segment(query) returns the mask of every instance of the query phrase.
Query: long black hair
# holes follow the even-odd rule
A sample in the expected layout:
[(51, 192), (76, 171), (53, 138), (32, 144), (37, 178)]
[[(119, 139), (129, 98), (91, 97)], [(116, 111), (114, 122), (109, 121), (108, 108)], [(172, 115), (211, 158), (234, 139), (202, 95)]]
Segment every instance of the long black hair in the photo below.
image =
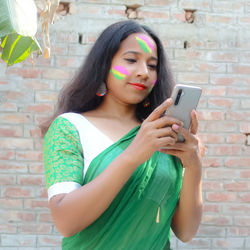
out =
[(150, 28), (135, 21), (130, 20), (128, 21), (122, 21), (112, 24), (103, 31), (93, 46), (85, 61), (72, 81), (61, 90), (54, 115), (46, 122), (41, 127), (44, 135), (53, 120), (59, 115), (66, 112), (73, 112), (80, 113), (95, 109), (101, 104), (103, 97), (96, 96), (96, 93), (101, 84), (106, 81), (111, 65), (112, 59), (119, 49), (122, 41), (128, 37), (131, 33), (145, 33), (152, 37), (157, 46), (158, 59), (157, 70), (157, 81), (153, 89), (147, 98), (150, 103), (149, 107), (144, 107), (143, 103), (137, 104), (136, 113), (138, 120), (142, 121), (159, 105), (168, 97), (170, 96), (174, 83), (173, 79), (167, 60), (162, 43), (158, 37)]

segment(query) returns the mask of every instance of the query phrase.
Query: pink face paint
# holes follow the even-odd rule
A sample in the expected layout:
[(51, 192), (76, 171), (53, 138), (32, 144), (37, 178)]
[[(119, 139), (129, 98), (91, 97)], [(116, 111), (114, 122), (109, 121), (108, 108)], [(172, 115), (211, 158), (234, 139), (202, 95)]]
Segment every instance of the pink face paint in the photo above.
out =
[(149, 37), (147, 37), (143, 35), (138, 35), (140, 36), (136, 36), (136, 39), (141, 47), (146, 53), (150, 53), (154, 50), (154, 46), (148, 38)]
[(114, 66), (110, 71), (116, 78), (120, 80), (124, 79), (126, 75), (129, 75), (129, 73), (124, 67), (120, 66)]

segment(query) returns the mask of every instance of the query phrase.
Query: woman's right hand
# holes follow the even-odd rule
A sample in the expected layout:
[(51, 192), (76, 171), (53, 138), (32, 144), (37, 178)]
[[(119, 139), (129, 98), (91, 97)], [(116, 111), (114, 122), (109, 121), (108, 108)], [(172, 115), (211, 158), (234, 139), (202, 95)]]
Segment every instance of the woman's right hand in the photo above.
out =
[(183, 122), (175, 118), (166, 115), (162, 116), (163, 112), (172, 105), (172, 99), (170, 98), (165, 101), (152, 112), (143, 122), (140, 129), (137, 134), (133, 141), (127, 149), (126, 151), (128, 152), (130, 156), (135, 155), (136, 159), (138, 160), (138, 164), (141, 164), (151, 157), (152, 154), (157, 150), (163, 147), (170, 145), (174, 145), (178, 139), (177, 134), (172, 128), (172, 125), (176, 124), (181, 127), (183, 126)]

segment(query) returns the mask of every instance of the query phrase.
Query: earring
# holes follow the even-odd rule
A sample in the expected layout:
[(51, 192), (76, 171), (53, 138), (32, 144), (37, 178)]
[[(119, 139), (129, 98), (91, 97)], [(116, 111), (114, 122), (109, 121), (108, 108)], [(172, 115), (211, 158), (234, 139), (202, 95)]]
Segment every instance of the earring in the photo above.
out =
[(150, 102), (148, 98), (146, 98), (143, 102), (143, 106), (146, 108), (150, 106)]
[(103, 82), (99, 87), (96, 93), (96, 95), (102, 97), (100, 96), (104, 96), (107, 92), (106, 84)]

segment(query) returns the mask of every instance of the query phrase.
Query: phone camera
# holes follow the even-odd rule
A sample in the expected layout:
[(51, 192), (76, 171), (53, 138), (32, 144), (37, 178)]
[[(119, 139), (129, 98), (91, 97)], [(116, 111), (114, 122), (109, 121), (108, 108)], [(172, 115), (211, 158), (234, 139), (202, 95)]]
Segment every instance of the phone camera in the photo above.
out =
[(182, 90), (181, 88), (178, 92), (177, 96), (175, 100), (174, 105), (178, 105), (180, 98), (182, 94)]

